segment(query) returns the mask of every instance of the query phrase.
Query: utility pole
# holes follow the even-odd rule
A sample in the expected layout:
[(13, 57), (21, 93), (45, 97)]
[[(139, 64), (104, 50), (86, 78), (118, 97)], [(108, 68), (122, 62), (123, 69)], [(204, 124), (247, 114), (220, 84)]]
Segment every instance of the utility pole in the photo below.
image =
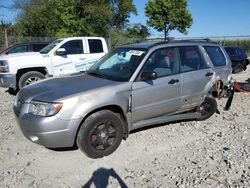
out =
[(6, 48), (8, 48), (9, 44), (8, 46), (8, 38), (7, 29), (8, 28), (4, 27), (4, 31), (5, 41)]
[[(10, 27), (11, 23), (12, 22), (8, 23), (4, 23), (4, 22), (2, 19), (0, 23), (2, 28), (4, 29), (5, 43), (6, 49), (9, 45), (8, 44), (8, 34), (7, 31), (8, 33), (7, 29), (9, 25)], [(8, 9), (10, 8), (4, 5), (0, 5), (0, 8)]]

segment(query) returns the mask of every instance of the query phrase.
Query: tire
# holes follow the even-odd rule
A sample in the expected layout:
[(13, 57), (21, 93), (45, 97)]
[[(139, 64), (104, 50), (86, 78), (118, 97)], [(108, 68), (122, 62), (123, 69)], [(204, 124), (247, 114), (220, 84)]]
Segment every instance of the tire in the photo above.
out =
[(117, 149), (121, 142), (123, 135), (122, 121), (119, 116), (112, 112), (108, 110), (103, 110), (98, 112), (91, 114), (82, 124), (79, 130), (76, 141), (77, 145), (83, 153), (84, 152), (89, 158), (101, 158), (108, 155), (112, 153)]
[(209, 118), (216, 112), (217, 108), (217, 103), (215, 99), (211, 97), (206, 97), (199, 107), (197, 107), (197, 112), (201, 113), (201, 117), (196, 119), (200, 121), (205, 120)]
[(24, 73), (20, 78), (18, 82), (18, 85), (19, 89), (23, 88), (23, 87), (31, 84), (45, 78), (45, 75), (37, 71), (31, 71)]

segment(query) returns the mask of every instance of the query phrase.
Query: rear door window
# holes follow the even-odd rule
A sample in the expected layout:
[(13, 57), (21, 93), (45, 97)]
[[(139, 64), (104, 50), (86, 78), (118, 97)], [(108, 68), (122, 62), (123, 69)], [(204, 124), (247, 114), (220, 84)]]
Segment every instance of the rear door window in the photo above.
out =
[(215, 46), (204, 46), (204, 48), (206, 51), (212, 62), (215, 67), (224, 66), (226, 65), (226, 60), (224, 55), (221, 49), (219, 48), (221, 47)]
[(103, 52), (103, 48), (102, 41), (98, 39), (89, 39), (88, 41), (89, 45), (90, 53), (101, 53)]
[(196, 46), (182, 46), (184, 47), (179, 47), (180, 56), (181, 62), (181, 72), (185, 72), (194, 71), (207, 68), (209, 67), (207, 63), (205, 62), (203, 57), (200, 52), (199, 48)]

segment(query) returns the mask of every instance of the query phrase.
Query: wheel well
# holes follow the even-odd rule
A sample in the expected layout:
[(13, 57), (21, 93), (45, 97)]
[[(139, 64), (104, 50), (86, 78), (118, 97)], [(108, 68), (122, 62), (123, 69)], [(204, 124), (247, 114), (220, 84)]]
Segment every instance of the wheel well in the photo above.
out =
[(34, 67), (36, 68), (31, 68), (19, 69), (17, 72), (17, 78), (16, 81), (18, 86), (18, 82), (22, 75), (26, 73), (27, 72), (32, 71), (36, 71), (42, 73), (44, 75), (48, 74), (47, 73), (47, 71), (45, 67)]
[(77, 135), (79, 131), (80, 127), (82, 124), (86, 119), (88, 117), (92, 114), (99, 111), (104, 110), (109, 110), (115, 113), (120, 115), (123, 121), (123, 137), (126, 138), (128, 137), (128, 124), (127, 119), (121, 107), (116, 105), (108, 105), (110, 106), (105, 106), (94, 110), (88, 113), (83, 119), (78, 127), (75, 137), (74, 145), (75, 144), (76, 146), (76, 141)]

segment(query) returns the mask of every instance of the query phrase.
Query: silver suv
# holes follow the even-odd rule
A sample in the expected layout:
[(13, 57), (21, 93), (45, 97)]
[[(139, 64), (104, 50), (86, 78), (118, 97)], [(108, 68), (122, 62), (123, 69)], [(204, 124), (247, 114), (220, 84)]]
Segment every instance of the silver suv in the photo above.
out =
[(16, 98), (14, 106), (14, 111), (23, 134), (31, 141), (49, 148), (78, 146), (88, 157), (97, 158), (109, 155), (116, 150), (122, 139), (128, 137), (130, 131), (143, 127), (172, 121), (192, 119), (201, 120), (207, 119), (217, 111), (216, 98), (229, 97), (225, 110), (229, 109), (233, 96), (233, 87), (231, 81), (231, 62), (223, 47), (208, 40), (172, 40), (162, 42), (138, 43), (122, 46), (109, 53), (95, 64), (85, 73), (44, 80), (21, 89)]

